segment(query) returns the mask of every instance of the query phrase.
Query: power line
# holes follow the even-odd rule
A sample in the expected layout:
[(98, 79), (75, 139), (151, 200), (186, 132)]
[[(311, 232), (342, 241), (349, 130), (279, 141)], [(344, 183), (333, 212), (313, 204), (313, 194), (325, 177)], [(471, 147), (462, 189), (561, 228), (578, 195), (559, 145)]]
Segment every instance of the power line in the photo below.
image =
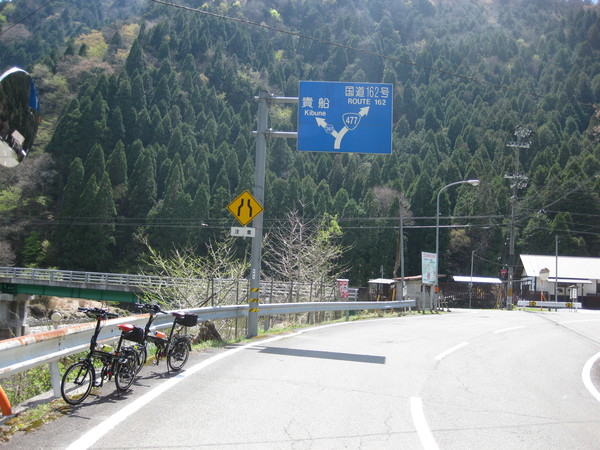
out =
[[(70, 218), (39, 220), (31, 220), (27, 222), (32, 226), (60, 226), (64, 227), (79, 226), (103, 226), (126, 227), (171, 228), (201, 228), (210, 229), (230, 227), (232, 221), (226, 218), (207, 220), (180, 218), (160, 219), (141, 219), (119, 218), (112, 220), (105, 218), (89, 218)], [(346, 230), (353, 229), (398, 229), (397, 218), (388, 218), (382, 222), (392, 222), (387, 225), (346, 225), (340, 224), (341, 228)], [(440, 225), (440, 228), (478, 228), (503, 227), (507, 224), (492, 222), (494, 223), (454, 224)], [(371, 218), (346, 218), (345, 222), (381, 222), (381, 218), (373, 217)], [(407, 229), (434, 229), (436, 225), (403, 225)], [(479, 219), (501, 217), (505, 216), (458, 216), (452, 219)], [(275, 227), (286, 219), (266, 219), (267, 227)], [(432, 217), (425, 217), (420, 219), (434, 220)]]
[(9, 27), (1, 32), (0, 31), (0, 36), (4, 35), (5, 33), (9, 31), (16, 26), (23, 23), (25, 21), (30, 17), (37, 13), (41, 10), (43, 9), (51, 3), (55, 1), (56, 0), (49, 0), (49, 1), (38, 8), (26, 16), (19, 20)]
[[(319, 38), (271, 26), (246, 19), (228, 16), (200, 9), (172, 3), (161, 0), (151, 0), (152, 2), (166, 6), (193, 12), (221, 19), (258, 27), (272, 31), (333, 46), (344, 49), (379, 57), (383, 59), (409, 65), (441, 74), (458, 78), (480, 84), (491, 86), (498, 89), (506, 89), (515, 93), (522, 94), (539, 99), (544, 99), (546, 96), (522, 90), (506, 85), (499, 84), (471, 76), (459, 74), (461, 73), (436, 68), (400, 58), (388, 56), (378, 52), (342, 44), (337, 42)], [(585, 103), (580, 104), (593, 107), (593, 105)]]
[(501, 263), (494, 261), (492, 261), (482, 257), (476, 253), (474, 251), (473, 255), (479, 259), (490, 264), (496, 265), (501, 267), (505, 267), (506, 265), (506, 263)]

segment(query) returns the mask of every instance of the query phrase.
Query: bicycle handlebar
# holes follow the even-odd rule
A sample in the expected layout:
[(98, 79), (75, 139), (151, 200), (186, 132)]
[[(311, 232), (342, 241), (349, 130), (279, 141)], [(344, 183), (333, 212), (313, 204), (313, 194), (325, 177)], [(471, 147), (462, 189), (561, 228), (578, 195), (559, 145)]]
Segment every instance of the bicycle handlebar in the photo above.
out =
[(151, 304), (144, 303), (140, 303), (136, 305), (136, 309), (137, 308), (155, 315), (159, 313), (165, 314), (169, 314), (168, 313), (162, 310), (158, 304), (151, 305)]
[(90, 317), (94, 317), (100, 319), (117, 318), (119, 314), (109, 312), (108, 310), (94, 307), (94, 308), (79, 307), (77, 310), (84, 313)]

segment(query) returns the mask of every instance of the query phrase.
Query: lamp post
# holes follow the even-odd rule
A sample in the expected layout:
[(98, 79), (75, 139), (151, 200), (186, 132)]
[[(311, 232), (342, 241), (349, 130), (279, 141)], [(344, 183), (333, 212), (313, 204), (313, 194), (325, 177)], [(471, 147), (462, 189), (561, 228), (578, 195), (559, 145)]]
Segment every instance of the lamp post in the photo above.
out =
[(435, 289), (435, 309), (437, 310), (439, 306), (438, 302), (439, 298), (439, 258), (440, 260), (439, 251), (439, 228), (440, 206), (440, 196), (443, 191), (450, 187), (461, 184), (469, 184), (473, 186), (477, 186), (481, 183), (479, 179), (471, 179), (467, 180), (464, 180), (451, 183), (445, 186), (440, 189), (437, 195), (436, 212), (436, 260)]

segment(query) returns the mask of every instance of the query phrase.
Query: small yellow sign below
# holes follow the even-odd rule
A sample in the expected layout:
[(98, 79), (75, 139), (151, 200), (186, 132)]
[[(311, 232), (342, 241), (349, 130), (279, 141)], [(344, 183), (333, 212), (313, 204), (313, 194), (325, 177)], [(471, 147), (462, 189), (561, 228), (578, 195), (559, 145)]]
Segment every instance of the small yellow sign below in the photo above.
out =
[(245, 190), (226, 207), (236, 218), (242, 226), (246, 226), (250, 222), (263, 211), (263, 207), (252, 195), (249, 191)]

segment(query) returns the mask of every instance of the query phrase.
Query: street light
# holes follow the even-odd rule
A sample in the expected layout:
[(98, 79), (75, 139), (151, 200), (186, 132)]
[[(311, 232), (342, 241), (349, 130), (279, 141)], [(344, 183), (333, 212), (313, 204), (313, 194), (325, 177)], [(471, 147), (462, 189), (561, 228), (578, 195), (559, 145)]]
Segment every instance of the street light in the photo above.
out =
[(467, 180), (459, 181), (448, 184), (440, 189), (437, 195), (436, 220), (436, 264), (435, 285), (434, 289), (435, 293), (435, 309), (437, 310), (439, 306), (439, 258), (439, 227), (440, 205), (440, 196), (443, 191), (449, 187), (461, 184), (468, 184), (473, 186), (477, 186), (481, 183), (479, 179), (471, 179)]

